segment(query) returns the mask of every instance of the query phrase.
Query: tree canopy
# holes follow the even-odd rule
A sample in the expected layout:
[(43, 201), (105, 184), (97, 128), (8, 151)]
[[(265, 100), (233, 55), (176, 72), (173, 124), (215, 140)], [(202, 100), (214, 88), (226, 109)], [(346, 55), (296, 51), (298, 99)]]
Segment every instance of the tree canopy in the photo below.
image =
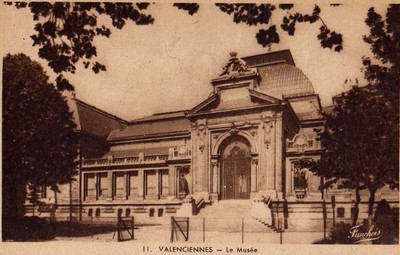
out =
[[(59, 90), (74, 90), (74, 86), (65, 78), (65, 73), (75, 73), (77, 65), (80, 61), (84, 68), (90, 68), (96, 73), (106, 70), (106, 66), (94, 59), (97, 55), (97, 49), (93, 39), (97, 37), (110, 37), (112, 32), (111, 27), (122, 29), (128, 21), (133, 22), (137, 25), (146, 25), (154, 23), (156, 19), (146, 12), (150, 3), (76, 2), (58, 2), (54, 3), (44, 2), (4, 2), (8, 5), (14, 5), (18, 8), (30, 8), (33, 19), (36, 23), (32, 37), (33, 45), (39, 47), (39, 57), (46, 60), (50, 68), (57, 74), (56, 83)], [(244, 23), (250, 26), (262, 25), (255, 37), (258, 43), (263, 47), (269, 47), (280, 42), (279, 33), (286, 33), (292, 37), (295, 33), (296, 23), (320, 23), (319, 32), (317, 37), (322, 47), (332, 49), (337, 52), (341, 51), (343, 47), (342, 35), (330, 30), (321, 18), (321, 9), (316, 5), (310, 13), (304, 13), (296, 12), (294, 4), (279, 4), (278, 6), (271, 4), (244, 4), (215, 4), (220, 11), (229, 15), (233, 15), (233, 23)], [(198, 3), (174, 3), (173, 6), (192, 15), (198, 12), (201, 7)], [(280, 26), (273, 25), (271, 19), (277, 10), (285, 13)], [(105, 17), (111, 20), (111, 25), (100, 21), (100, 17)]]
[(400, 5), (390, 5), (387, 10), (385, 20), (371, 8), (365, 21), (370, 29), (370, 35), (364, 37), (365, 42), (371, 45), (372, 59), (368, 57), (363, 57), (364, 75), (369, 82), (365, 87), (355, 86), (350, 90), (334, 98), (334, 107), (331, 114), (326, 115), (325, 129), (321, 134), (321, 145), (323, 149), (320, 162), (304, 162), (314, 173), (327, 179), (327, 186), (333, 183), (339, 183), (339, 188), (346, 188), (355, 189), (357, 197), (356, 209), (360, 201), (359, 190), (366, 189), (370, 192), (369, 205), (369, 218), (372, 217), (375, 194), (383, 186), (388, 185), (392, 188), (399, 188), (399, 147), (398, 143), (399, 135), (399, 112), (398, 108), (399, 96), (399, 79), (400, 75), (398, 55), (400, 51), (400, 27), (395, 17), (400, 17)]
[(72, 119), (72, 115), (64, 98), (54, 85), (48, 83), (48, 77), (39, 64), (23, 54), (12, 55), (8, 54), (3, 60), (3, 110), (2, 114), (3, 122), (3, 163), (3, 188), (4, 198), (9, 198), (7, 205), (11, 211), (11, 215), (17, 215), (16, 198), (21, 192), (16, 186), (21, 185), (48, 186), (55, 187), (56, 185), (70, 182), (76, 173), (76, 166), (75, 161), (78, 154), (78, 137), (74, 130), (76, 126)]

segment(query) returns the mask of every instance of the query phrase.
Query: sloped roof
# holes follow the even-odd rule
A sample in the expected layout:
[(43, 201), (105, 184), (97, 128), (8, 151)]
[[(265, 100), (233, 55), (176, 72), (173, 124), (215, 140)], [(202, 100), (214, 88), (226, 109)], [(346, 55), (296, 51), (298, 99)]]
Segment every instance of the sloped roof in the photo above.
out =
[(269, 64), (275, 64), (281, 62), (283, 62), (294, 66), (295, 64), (292, 56), (290, 52), (291, 51), (287, 49), (285, 50), (284, 50), (272, 52), (250, 56), (244, 57), (242, 58), (246, 63), (248, 66), (255, 67), (264, 65)]
[(292, 97), (301, 96), (314, 94), (314, 90), (312, 85), (310, 81), (304, 73), (298, 68), (292, 65), (286, 64), (280, 64), (276, 65), (271, 65), (267, 66), (259, 67), (259, 72), (261, 77), (260, 88), (265, 94), (273, 96), (282, 99), (284, 96), (285, 98)]
[(271, 52), (242, 58), (249, 67), (257, 67), (261, 77), (261, 90), (266, 94), (281, 99), (284, 97), (293, 97), (314, 94), (314, 90), (310, 81), (304, 73), (300, 69), (296, 67), (292, 56), (289, 50), (283, 50), (281, 51)]
[[(184, 132), (190, 130), (190, 122), (185, 116), (180, 113), (173, 114), (169, 113), (165, 113), (163, 114), (159, 114), (153, 115), (147, 118), (143, 118), (135, 121), (130, 122), (128, 126), (122, 130), (116, 130), (110, 133), (107, 139), (109, 141), (122, 139), (152, 137), (150, 136)], [(176, 115), (180, 115), (180, 117), (175, 117)]]
[(181, 110), (183, 111), (178, 111), (162, 113), (157, 113), (150, 116), (148, 116), (131, 121), (128, 123), (135, 123), (147, 121), (158, 120), (173, 118), (184, 117), (187, 110)]
[[(314, 90), (310, 81), (302, 71), (296, 67), (289, 49), (281, 51), (268, 53), (245, 57), (243, 59), (249, 67), (257, 67), (261, 77), (260, 86), (260, 92), (265, 95), (279, 99), (310, 95), (315, 95)], [(141, 138), (159, 136), (176, 133), (186, 132), (190, 132), (190, 121), (185, 117), (186, 111), (171, 112), (156, 114), (128, 122), (126, 127), (121, 130), (118, 129), (111, 132), (107, 139), (109, 141), (113, 141), (134, 138)], [(221, 102), (218, 109), (226, 109), (235, 108), (254, 103), (249, 99)], [(303, 117), (308, 118), (308, 115)]]
[(76, 122), (78, 131), (105, 139), (109, 134), (112, 130), (123, 129), (126, 125), (126, 121), (99, 109), (75, 98), (70, 99), (70, 106), (73, 113), (75, 123)]

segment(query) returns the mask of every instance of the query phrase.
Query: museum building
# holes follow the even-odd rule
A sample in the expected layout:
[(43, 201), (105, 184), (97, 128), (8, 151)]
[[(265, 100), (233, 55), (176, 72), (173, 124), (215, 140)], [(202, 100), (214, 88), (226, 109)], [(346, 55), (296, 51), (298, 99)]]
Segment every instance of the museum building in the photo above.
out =
[[(80, 136), (79, 174), (76, 181), (68, 185), (63, 185), (57, 197), (42, 191), (42, 200), (50, 204), (57, 204), (55, 218), (104, 218), (120, 216), (134, 216), (140, 219), (151, 221), (176, 215), (192, 216), (222, 200), (250, 200), (256, 209), (254, 217), (271, 219), (272, 223), (277, 222), (277, 217), (285, 217), (285, 228), (300, 227), (305, 220), (318, 219), (317, 224), (321, 224), (323, 200), (328, 214), (336, 213), (335, 217), (350, 220), (354, 196), (351, 191), (331, 189), (322, 193), (318, 188), (324, 180), (299, 166), (299, 159), (318, 160), (321, 148), (317, 138), (324, 125), (323, 111), (329, 111), (332, 107), (322, 108), (319, 97), (306, 75), (296, 66), (289, 50), (239, 58), (233, 52), (221, 75), (211, 80), (210, 88), (212, 92), (209, 97), (189, 110), (161, 113), (130, 121), (114, 116), (74, 98), (69, 101)], [(382, 189), (377, 195), (377, 201), (384, 197), (398, 208), (398, 193), (394, 194), (388, 189)], [(365, 203), (360, 218), (367, 213)]]

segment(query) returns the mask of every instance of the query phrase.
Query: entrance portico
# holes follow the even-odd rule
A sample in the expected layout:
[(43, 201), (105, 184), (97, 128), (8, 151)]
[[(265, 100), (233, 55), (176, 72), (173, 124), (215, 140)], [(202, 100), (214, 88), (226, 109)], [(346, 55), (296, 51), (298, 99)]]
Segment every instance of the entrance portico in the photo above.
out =
[[(188, 112), (187, 116), (191, 123), (192, 159), (192, 168), (194, 180), (194, 187), (193, 194), (196, 199), (212, 200), (241, 199), (250, 199), (258, 194), (275, 199), (282, 196), (285, 184), (282, 180), (285, 169), (283, 163), (284, 141), (287, 135), (291, 137), (297, 130), (298, 124), (290, 106), (283, 100), (267, 95), (260, 90), (260, 75), (257, 69), (247, 67), (242, 64), (238, 70), (226, 72), (212, 81), (214, 91), (211, 96)], [(231, 64), (237, 60), (233, 57)], [(240, 65), (240, 61), (236, 64)]]

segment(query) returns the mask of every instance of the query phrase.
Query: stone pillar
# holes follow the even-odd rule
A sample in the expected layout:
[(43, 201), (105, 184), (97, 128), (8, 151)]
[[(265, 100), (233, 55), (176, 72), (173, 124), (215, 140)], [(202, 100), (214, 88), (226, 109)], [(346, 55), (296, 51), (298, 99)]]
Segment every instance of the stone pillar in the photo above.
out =
[(196, 212), (195, 201), (191, 196), (187, 196), (182, 202), (182, 206), (177, 210), (176, 215), (179, 217), (189, 217), (193, 216)]
[(282, 179), (284, 167), (282, 163), (284, 155), (283, 154), (283, 138), (282, 117), (282, 113), (278, 113), (276, 116), (275, 121), (275, 179), (275, 190), (278, 192), (283, 192)]
[(160, 198), (160, 194), (161, 186), (162, 185), (161, 182), (160, 173), (159, 175), (160, 170), (158, 169), (154, 170), (156, 171), (156, 179), (157, 183), (156, 188), (156, 198), (158, 199)]
[(129, 193), (129, 176), (128, 172), (124, 172), (124, 188), (123, 186), (124, 190), (124, 199), (128, 199)]
[(146, 181), (145, 179), (144, 170), (138, 170), (138, 194), (139, 198), (144, 199), (144, 191), (146, 183), (144, 182)]
[(112, 200), (113, 198), (113, 173), (112, 171), (108, 171), (107, 174), (107, 195), (106, 200)]
[(217, 201), (218, 199), (218, 190), (219, 186), (218, 181), (218, 163), (217, 159), (212, 159), (211, 164), (211, 169), (210, 173), (211, 177), (211, 187), (210, 191), (211, 195), (211, 199), (214, 201)]
[(177, 192), (176, 175), (177, 170), (175, 166), (171, 165), (169, 165), (168, 173), (169, 177), (169, 198), (177, 197), (176, 196)]
[(251, 192), (257, 192), (257, 173), (258, 159), (256, 158), (252, 158), (251, 165)]
[(260, 136), (261, 142), (260, 151), (259, 166), (260, 168), (258, 177), (259, 181), (259, 191), (267, 192), (274, 191), (274, 163), (275, 159), (274, 150), (274, 128), (275, 130), (274, 124), (273, 117), (266, 114), (261, 117), (262, 119), (262, 123), (260, 126)]
[(213, 161), (212, 164), (212, 193), (218, 193), (218, 163), (217, 161)]
[(100, 192), (100, 178), (99, 173), (96, 173), (95, 176), (95, 192), (96, 200), (100, 199), (99, 198)]

